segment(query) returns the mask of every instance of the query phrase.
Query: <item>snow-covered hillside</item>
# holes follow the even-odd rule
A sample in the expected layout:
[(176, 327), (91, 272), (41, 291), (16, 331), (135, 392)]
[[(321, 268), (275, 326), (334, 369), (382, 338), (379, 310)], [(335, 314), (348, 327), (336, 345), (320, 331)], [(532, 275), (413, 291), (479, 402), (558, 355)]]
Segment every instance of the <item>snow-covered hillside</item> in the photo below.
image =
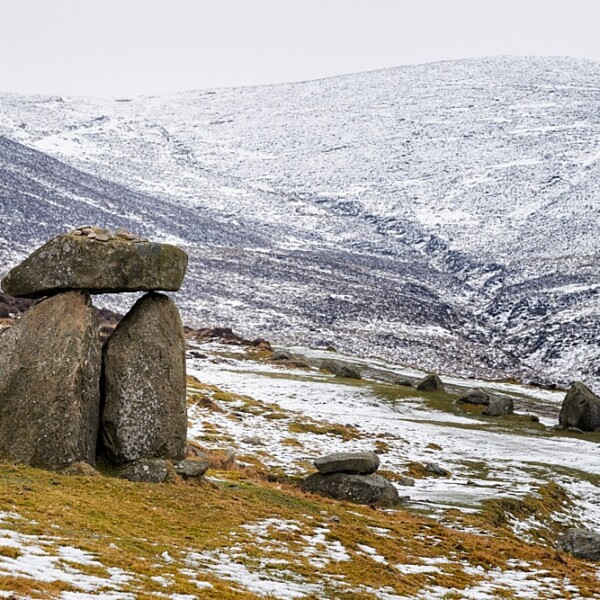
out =
[[(359, 74), (297, 84), (190, 92), (161, 97), (94, 99), (0, 95), (0, 134), (20, 144), (0, 140), (0, 210), (2, 221), (0, 247), (5, 268), (55, 230), (89, 219), (111, 226), (122, 224), (160, 238), (179, 240), (191, 253), (191, 270), (182, 300), (189, 321), (231, 324), (247, 335), (265, 335), (285, 343), (334, 344), (349, 352), (385, 356), (400, 362), (453, 373), (565, 380), (577, 377), (600, 384), (600, 315), (597, 229), (600, 219), (600, 63), (557, 58), (502, 58), (439, 63)], [(28, 164), (15, 169), (14, 153)]]

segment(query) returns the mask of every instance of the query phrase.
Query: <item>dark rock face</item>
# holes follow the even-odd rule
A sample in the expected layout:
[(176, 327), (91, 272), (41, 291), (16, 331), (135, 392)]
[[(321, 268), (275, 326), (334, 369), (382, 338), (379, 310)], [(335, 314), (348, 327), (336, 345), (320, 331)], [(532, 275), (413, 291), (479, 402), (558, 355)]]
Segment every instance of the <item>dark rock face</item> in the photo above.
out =
[(481, 414), (489, 416), (504, 416), (513, 413), (514, 407), (513, 399), (508, 396), (491, 396), (488, 404)]
[(354, 379), (361, 379), (362, 377), (358, 368), (350, 364), (335, 360), (326, 359), (321, 362), (321, 370), (334, 374), (338, 377), (342, 377)]
[(357, 474), (368, 474), (375, 473), (379, 467), (380, 463), (378, 455), (373, 452), (357, 452), (355, 453), (335, 453), (317, 458), (314, 462), (315, 467), (323, 474), (338, 472), (352, 473)]
[(480, 389), (475, 389), (469, 391), (465, 394), (458, 398), (458, 402), (469, 404), (478, 405), (486, 405), (490, 404), (491, 395), (484, 390)]
[(564, 535), (559, 538), (557, 545), (562, 551), (570, 553), (576, 557), (589, 560), (600, 561), (600, 534), (584, 529), (571, 528)]
[(571, 386), (567, 393), (562, 405), (559, 418), (559, 424), (563, 427), (575, 427), (585, 431), (591, 431), (600, 426), (600, 398), (593, 393), (582, 382), (575, 382)]
[(360, 504), (378, 504), (389, 506), (399, 504), (401, 500), (395, 487), (387, 480), (377, 474), (361, 475), (337, 472), (328, 474), (316, 473), (306, 478), (300, 486), (303, 491), (315, 493), (337, 499)]
[(53, 294), (66, 290), (86, 290), (92, 293), (105, 293), (162, 290), (175, 291), (180, 288), (187, 268), (188, 259), (187, 254), (175, 246), (144, 241), (126, 239), (117, 235), (99, 234), (92, 238), (74, 232), (54, 237), (8, 273), (1, 282), (4, 292), (17, 297), (36, 297)]
[(444, 391), (444, 386), (441, 380), (437, 374), (431, 374), (423, 379), (417, 386), (417, 389), (421, 391)]
[(10, 459), (37, 467), (53, 469), (63, 469), (76, 462), (94, 464), (99, 415), (101, 351), (98, 323), (88, 293), (75, 291), (61, 294), (37, 304), (10, 328), (0, 334), (0, 454)]
[(127, 465), (121, 469), (119, 473), (120, 477), (127, 479), (133, 482), (158, 483), (165, 482), (169, 476), (169, 467), (167, 461), (160, 459), (149, 459), (136, 461)]
[(185, 458), (187, 423), (185, 397), (186, 385), (185, 370), (185, 340), (179, 313), (174, 303), (166, 295), (151, 293), (142, 297), (122, 320), (106, 343), (103, 352), (103, 391), (104, 407), (101, 423), (101, 435), (104, 448), (112, 462), (119, 463), (134, 461), (145, 458), (167, 458), (178, 460)]

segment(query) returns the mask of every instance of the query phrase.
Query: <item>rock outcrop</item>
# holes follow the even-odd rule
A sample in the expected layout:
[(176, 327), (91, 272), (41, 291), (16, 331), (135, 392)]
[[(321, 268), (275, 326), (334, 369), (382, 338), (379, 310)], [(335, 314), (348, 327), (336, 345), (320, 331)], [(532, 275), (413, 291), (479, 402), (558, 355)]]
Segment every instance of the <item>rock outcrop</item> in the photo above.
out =
[(177, 291), (181, 286), (187, 267), (187, 254), (175, 246), (151, 242), (138, 238), (126, 232), (113, 233), (107, 230), (89, 227), (74, 230), (69, 233), (57, 236), (38, 249), (6, 275), (2, 281), (2, 289), (11, 296), (32, 298), (59, 293), (63, 291), (81, 289), (95, 294), (142, 291)]
[(577, 428), (583, 431), (593, 431), (600, 426), (600, 398), (592, 392), (582, 382), (575, 382), (571, 386), (567, 393), (562, 405), (559, 417), (559, 425), (565, 428), (572, 427)]
[(61, 469), (81, 460), (94, 465), (99, 414), (101, 350), (99, 328), (89, 296), (86, 292), (72, 291), (47, 299), (33, 307), (18, 321), (0, 336), (0, 454), (7, 458), (34, 466), (52, 469)]
[(101, 435), (103, 446), (111, 460), (118, 464), (146, 458), (166, 458), (178, 460), (185, 458), (187, 423), (185, 396), (186, 387), (185, 370), (185, 340), (181, 320), (176, 305), (164, 294), (151, 293), (142, 297), (122, 320), (106, 343), (103, 353), (103, 393), (104, 405), (101, 423)]
[(307, 477), (301, 484), (301, 490), (360, 504), (377, 504), (387, 506), (399, 504), (402, 500), (393, 484), (375, 472), (379, 466), (379, 458), (374, 452), (360, 452), (356, 453), (336, 453), (317, 458), (314, 462), (319, 471)]

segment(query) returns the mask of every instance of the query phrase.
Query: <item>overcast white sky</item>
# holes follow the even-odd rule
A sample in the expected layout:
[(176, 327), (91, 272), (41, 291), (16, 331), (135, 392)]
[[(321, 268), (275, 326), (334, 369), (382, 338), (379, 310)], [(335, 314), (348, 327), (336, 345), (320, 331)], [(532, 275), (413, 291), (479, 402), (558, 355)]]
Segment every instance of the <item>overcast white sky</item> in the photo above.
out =
[(108, 96), (162, 93), (209, 87), (247, 85), (304, 80), (345, 73), (440, 60), (503, 54), (560, 55), (600, 60), (600, 0), (187, 0), (0, 0), (0, 91)]

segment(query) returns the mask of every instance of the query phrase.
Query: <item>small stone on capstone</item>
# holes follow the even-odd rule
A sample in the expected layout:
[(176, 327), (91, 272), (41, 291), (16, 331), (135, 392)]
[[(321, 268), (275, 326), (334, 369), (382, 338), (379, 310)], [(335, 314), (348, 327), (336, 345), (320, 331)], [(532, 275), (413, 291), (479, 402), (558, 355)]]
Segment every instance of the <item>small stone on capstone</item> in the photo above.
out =
[(93, 232), (92, 232), (87, 235), (87, 236), (89, 239), (93, 239), (97, 238), (97, 234)]

